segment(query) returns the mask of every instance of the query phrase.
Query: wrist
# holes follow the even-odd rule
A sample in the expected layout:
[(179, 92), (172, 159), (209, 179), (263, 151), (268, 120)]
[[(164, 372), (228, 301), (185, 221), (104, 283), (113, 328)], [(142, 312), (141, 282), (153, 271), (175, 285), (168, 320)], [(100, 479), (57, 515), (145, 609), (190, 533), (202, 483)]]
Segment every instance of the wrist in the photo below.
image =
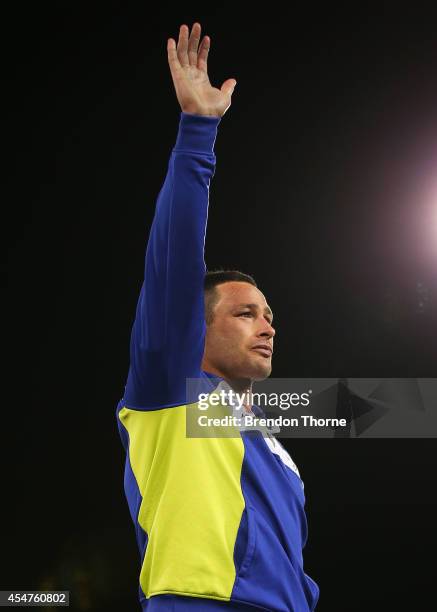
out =
[(186, 114), (198, 116), (211, 117), (221, 118), (222, 114), (220, 114), (217, 110), (213, 109), (208, 109), (191, 106), (186, 106), (185, 108), (181, 108), (182, 112)]

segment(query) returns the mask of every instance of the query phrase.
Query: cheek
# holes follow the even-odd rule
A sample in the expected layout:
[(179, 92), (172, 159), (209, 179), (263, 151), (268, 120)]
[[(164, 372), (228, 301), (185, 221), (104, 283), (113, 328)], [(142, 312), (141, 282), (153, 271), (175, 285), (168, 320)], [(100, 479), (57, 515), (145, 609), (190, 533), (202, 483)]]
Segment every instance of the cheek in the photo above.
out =
[(247, 359), (247, 348), (250, 343), (251, 333), (251, 327), (249, 321), (245, 320), (237, 320), (236, 322), (230, 323), (226, 331), (227, 343), (228, 348), (233, 351), (235, 355), (239, 354), (242, 358)]
[(224, 335), (231, 341), (235, 344), (240, 344), (249, 334), (249, 328), (248, 321), (243, 319), (234, 318), (226, 322), (223, 326), (222, 330)]
[(228, 351), (240, 347), (244, 343), (246, 338), (249, 334), (248, 333), (247, 326), (241, 321), (235, 320), (222, 321), (220, 325), (210, 329), (207, 333), (208, 343), (216, 349)]

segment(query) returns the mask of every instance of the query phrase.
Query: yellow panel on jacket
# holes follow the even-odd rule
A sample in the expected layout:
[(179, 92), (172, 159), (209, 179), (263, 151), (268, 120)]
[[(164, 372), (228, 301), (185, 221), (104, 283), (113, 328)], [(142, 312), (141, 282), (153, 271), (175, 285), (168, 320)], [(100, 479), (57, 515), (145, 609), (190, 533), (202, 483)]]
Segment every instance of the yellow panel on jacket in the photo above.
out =
[(195, 404), (141, 412), (123, 406), (118, 415), (129, 436), (129, 454), (131, 466), (142, 497), (138, 519), (140, 526), (148, 534), (148, 542), (140, 577), (141, 587), (147, 598), (157, 594), (169, 593), (229, 600), (235, 580), (234, 548), (245, 504), (241, 487), (241, 472), (244, 455), (244, 444), (238, 433), (233, 437), (186, 438), (186, 410), (196, 409)]

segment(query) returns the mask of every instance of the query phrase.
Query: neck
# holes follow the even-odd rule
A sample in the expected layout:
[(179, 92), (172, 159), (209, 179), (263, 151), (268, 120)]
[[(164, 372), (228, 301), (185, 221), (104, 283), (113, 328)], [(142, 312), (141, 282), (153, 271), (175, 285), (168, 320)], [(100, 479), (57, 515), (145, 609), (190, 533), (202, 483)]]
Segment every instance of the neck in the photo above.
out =
[(246, 411), (250, 411), (252, 403), (250, 400), (251, 396), (253, 381), (248, 378), (233, 378), (228, 376), (224, 373), (213, 367), (209, 367), (207, 368), (203, 368), (206, 372), (224, 379), (234, 392), (239, 394), (240, 396), (244, 394), (247, 399), (243, 404)]
[(225, 379), (226, 381), (233, 390), (241, 396), (244, 395), (244, 399), (243, 406), (246, 412), (251, 412), (252, 400), (251, 402), (252, 394), (252, 387), (253, 381), (249, 379)]

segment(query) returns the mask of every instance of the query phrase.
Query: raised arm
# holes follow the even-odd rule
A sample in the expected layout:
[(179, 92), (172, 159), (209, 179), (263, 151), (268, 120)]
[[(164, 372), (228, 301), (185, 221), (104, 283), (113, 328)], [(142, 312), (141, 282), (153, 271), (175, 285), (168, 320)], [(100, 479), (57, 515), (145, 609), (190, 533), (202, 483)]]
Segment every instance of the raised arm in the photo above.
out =
[(181, 25), (177, 48), (174, 39), (167, 40), (168, 61), (181, 113), (178, 136), (170, 157), (166, 178), (159, 194), (146, 252), (145, 275), (139, 298), (131, 336), (129, 373), (124, 396), (125, 405), (145, 409), (151, 409), (184, 403), (186, 378), (199, 376), (204, 347), (205, 330), (203, 286), (205, 272), (204, 245), (208, 208), (209, 185), (215, 169), (214, 145), (219, 122), (231, 103), (231, 96), (236, 83), (234, 79), (225, 80), (220, 90), (211, 86), (207, 71), (207, 59), (211, 40), (205, 36), (199, 46), (201, 26), (195, 22), (190, 35), (186, 25)]

